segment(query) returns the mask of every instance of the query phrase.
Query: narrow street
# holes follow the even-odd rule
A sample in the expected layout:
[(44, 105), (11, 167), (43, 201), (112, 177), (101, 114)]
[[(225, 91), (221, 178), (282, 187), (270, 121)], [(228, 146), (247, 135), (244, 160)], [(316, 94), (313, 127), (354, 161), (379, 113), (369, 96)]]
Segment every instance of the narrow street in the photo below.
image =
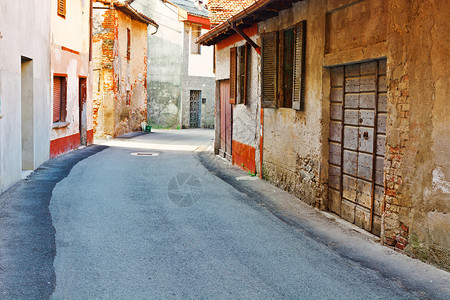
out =
[(19, 182), (0, 196), (0, 298), (106, 299), (169, 298), (194, 298), (259, 299), (263, 298), (340, 299), (450, 299), (450, 279), (448, 273), (379, 245), (377, 237), (359, 231), (316, 210), (266, 182), (251, 176), (212, 154), (214, 130), (156, 130), (149, 134), (131, 134), (59, 156), (46, 162), (26, 179)]

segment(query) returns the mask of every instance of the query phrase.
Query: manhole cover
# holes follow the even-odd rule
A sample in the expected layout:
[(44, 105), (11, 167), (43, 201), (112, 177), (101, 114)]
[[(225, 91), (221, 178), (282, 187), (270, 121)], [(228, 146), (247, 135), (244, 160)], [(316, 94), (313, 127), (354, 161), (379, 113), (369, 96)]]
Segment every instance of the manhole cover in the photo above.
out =
[(158, 156), (159, 154), (160, 153), (152, 152), (135, 152), (131, 153), (131, 155), (138, 156)]

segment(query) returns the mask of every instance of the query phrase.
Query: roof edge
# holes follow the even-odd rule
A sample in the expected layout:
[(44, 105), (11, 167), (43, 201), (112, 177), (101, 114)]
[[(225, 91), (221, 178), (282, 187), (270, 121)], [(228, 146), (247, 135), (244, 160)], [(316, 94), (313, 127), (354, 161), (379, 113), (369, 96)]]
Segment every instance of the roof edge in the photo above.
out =
[(203, 45), (207, 43), (211, 39), (233, 28), (231, 25), (233, 22), (237, 22), (241, 20), (245, 17), (255, 12), (263, 6), (268, 4), (274, 0), (260, 0), (255, 2), (251, 5), (245, 8), (238, 13), (229, 18), (212, 29), (208, 32), (198, 38), (195, 42)]

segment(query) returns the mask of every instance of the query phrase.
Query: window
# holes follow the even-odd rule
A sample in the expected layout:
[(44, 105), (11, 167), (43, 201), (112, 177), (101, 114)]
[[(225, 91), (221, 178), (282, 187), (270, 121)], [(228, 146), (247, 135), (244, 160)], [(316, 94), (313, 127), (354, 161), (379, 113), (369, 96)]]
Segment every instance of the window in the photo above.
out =
[(200, 44), (198, 44), (197, 45), (196, 40), (201, 34), (201, 26), (197, 25), (192, 25), (191, 30), (191, 53), (194, 54), (201, 54), (201, 48)]
[(262, 76), (261, 84), (262, 96), (261, 102), (263, 108), (275, 108), (279, 107), (292, 108), (298, 110), (304, 110), (305, 54), (306, 28), (306, 22), (302, 21), (294, 26), (294, 28), (284, 30), (280, 32), (272, 32), (262, 36), (262, 55), (261, 53), (262, 64), (261, 68)]
[(57, 14), (62, 17), (65, 18), (66, 14), (66, 0), (56, 0), (58, 1), (57, 8)]
[(246, 104), (247, 100), (248, 79), (249, 65), (251, 52), (250, 50), (250, 46), (248, 43), (243, 46), (238, 47), (234, 47), (230, 49), (230, 103), (235, 104)]
[(53, 122), (66, 122), (66, 98), (67, 82), (66, 77), (60, 76), (54, 76), (53, 79)]
[(131, 56), (131, 33), (130, 29), (127, 28), (127, 59), (130, 60)]

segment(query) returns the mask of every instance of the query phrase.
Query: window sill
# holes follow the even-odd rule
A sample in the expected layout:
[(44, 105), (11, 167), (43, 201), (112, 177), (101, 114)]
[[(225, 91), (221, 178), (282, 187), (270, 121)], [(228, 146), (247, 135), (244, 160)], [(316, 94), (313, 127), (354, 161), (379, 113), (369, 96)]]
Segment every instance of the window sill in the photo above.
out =
[(57, 123), (53, 123), (52, 128), (54, 129), (58, 129), (68, 127), (66, 126), (70, 125), (70, 122), (55, 122)]

